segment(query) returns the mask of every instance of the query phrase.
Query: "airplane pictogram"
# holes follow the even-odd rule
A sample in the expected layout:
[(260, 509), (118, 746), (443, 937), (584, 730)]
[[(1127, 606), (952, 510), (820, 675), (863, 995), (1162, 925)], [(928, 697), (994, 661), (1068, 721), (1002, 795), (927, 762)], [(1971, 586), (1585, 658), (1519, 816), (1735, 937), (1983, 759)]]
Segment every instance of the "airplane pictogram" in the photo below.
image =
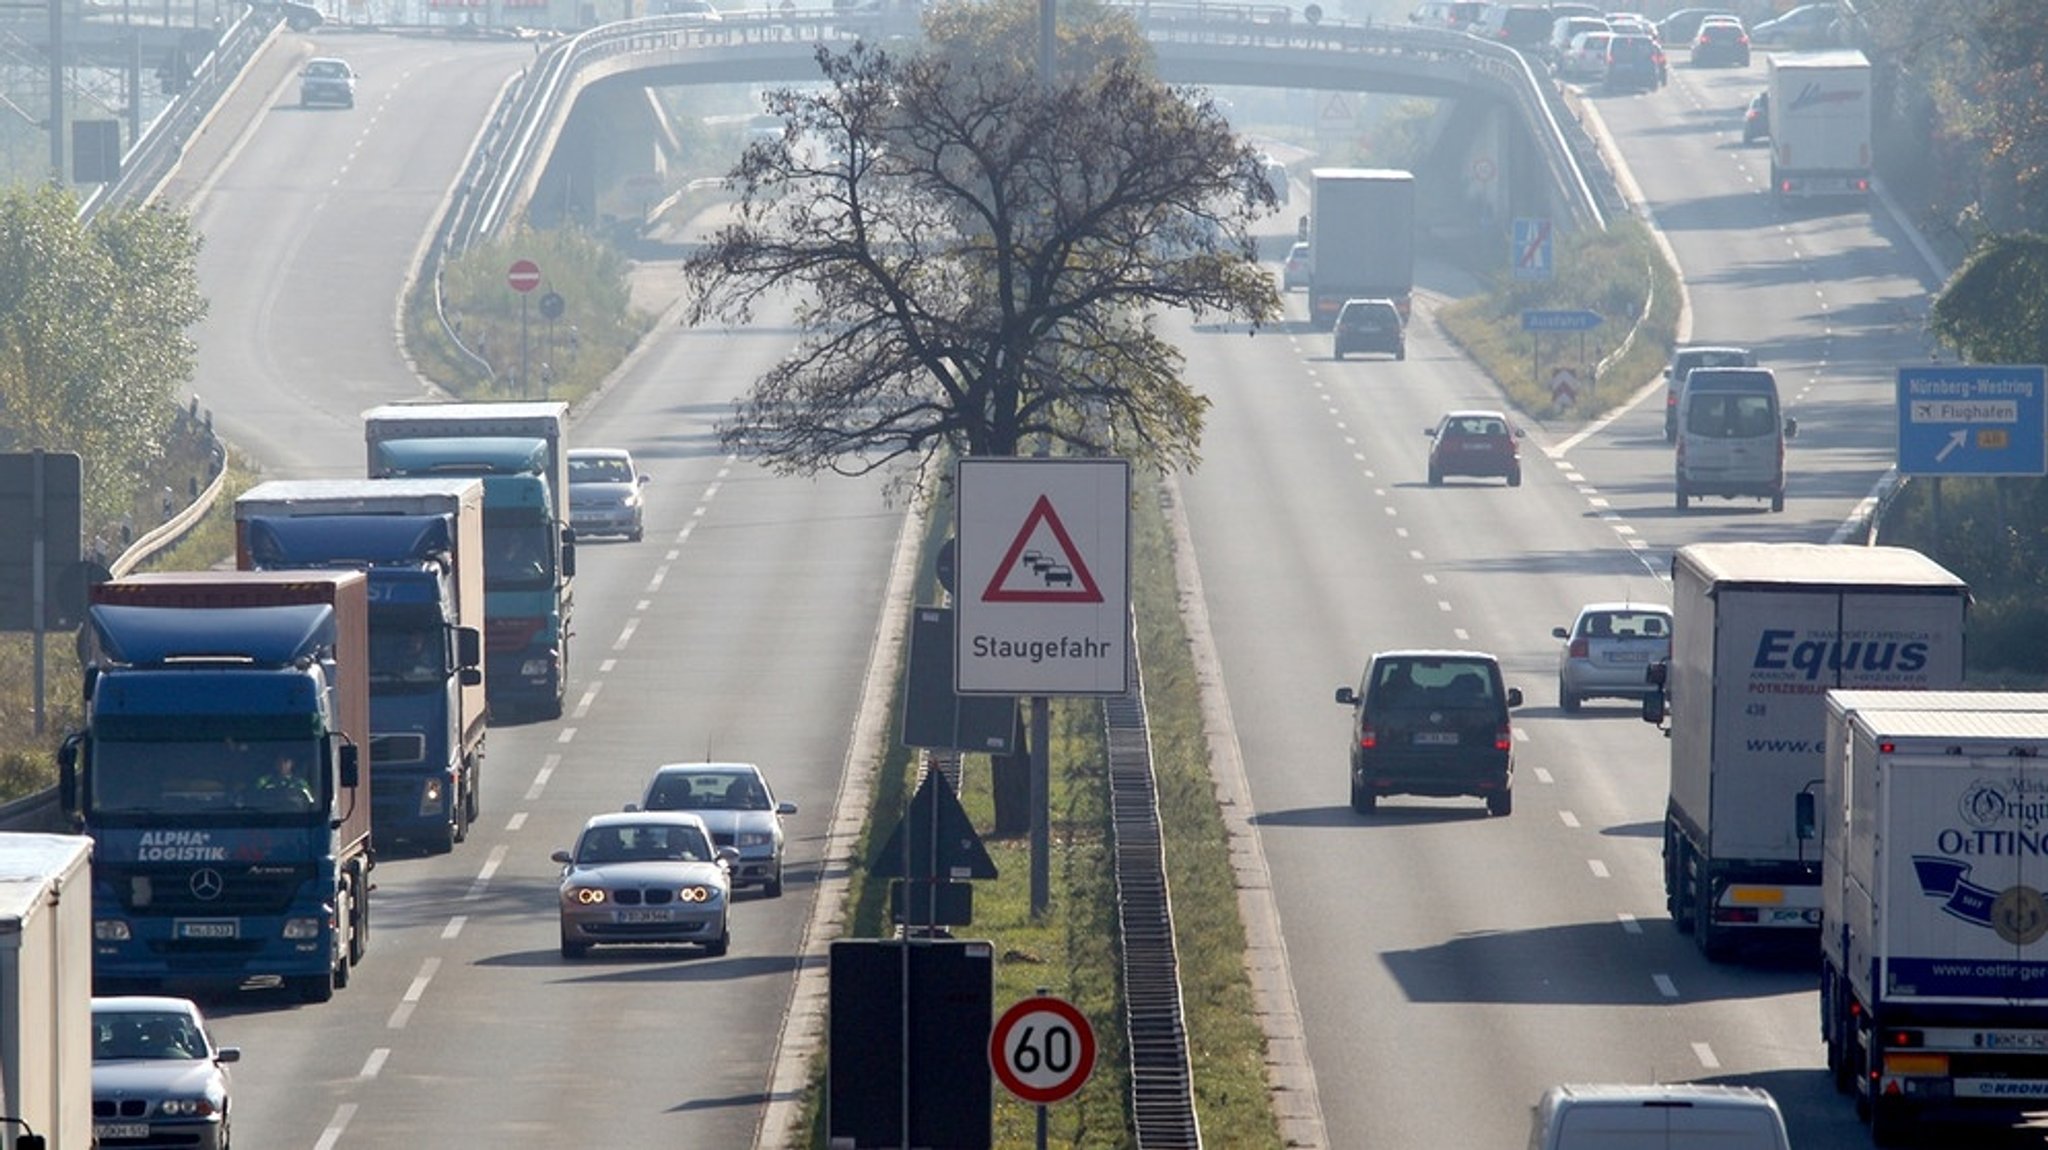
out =
[(1104, 599), (1085, 561), (1073, 543), (1047, 496), (1040, 495), (999, 563), (981, 597), (987, 603), (1101, 603)]

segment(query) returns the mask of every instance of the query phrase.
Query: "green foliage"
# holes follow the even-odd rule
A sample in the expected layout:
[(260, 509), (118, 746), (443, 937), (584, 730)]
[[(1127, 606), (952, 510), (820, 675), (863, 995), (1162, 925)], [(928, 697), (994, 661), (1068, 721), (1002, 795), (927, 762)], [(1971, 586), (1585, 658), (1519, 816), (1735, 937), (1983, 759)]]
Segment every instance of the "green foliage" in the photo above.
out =
[[(489, 369), (458, 349), (433, 312), (432, 284), (420, 284), (408, 309), (408, 343), (426, 375), (467, 399), (553, 398), (574, 401), (593, 391), (650, 329), (655, 318), (632, 307), (628, 282), (629, 262), (616, 247), (579, 228), (522, 231), (474, 248), (448, 262), (442, 278), (446, 313), (463, 345)], [(517, 259), (532, 259), (543, 271), (541, 288), (523, 295), (507, 286), (507, 271)], [(551, 322), (539, 314), (540, 297), (551, 290), (564, 298), (562, 318)]]
[[(1555, 261), (1560, 273), (1548, 281), (1513, 281), (1502, 250), (1499, 265), (1490, 269), (1487, 291), (1438, 309), (1435, 316), (1448, 334), (1506, 391), (1519, 409), (1535, 417), (1593, 417), (1621, 402), (1662, 370), (1674, 343), (1678, 310), (1678, 279), (1641, 220), (1624, 218), (1611, 221), (1607, 231), (1580, 230), (1559, 237)], [(1593, 310), (1604, 317), (1603, 326), (1586, 337), (1583, 361), (1577, 334), (1545, 334), (1539, 337), (1520, 328), (1523, 310)], [(1552, 368), (1567, 365), (1578, 369), (1580, 384), (1575, 404), (1568, 413), (1555, 404), (1549, 382)], [(1592, 368), (1627, 338), (1627, 350), (1595, 379)]]
[(2048, 361), (2048, 237), (2035, 232), (1985, 237), (1939, 293), (1930, 309), (1929, 326), (1940, 339), (1957, 349), (1966, 361), (1995, 364), (2030, 364)]
[(165, 454), (177, 389), (191, 378), (194, 351), (185, 331), (206, 313), (197, 285), (196, 259), (200, 241), (186, 216), (156, 209), (122, 210), (103, 216), (90, 227), (79, 222), (75, 198), (60, 186), (0, 191), (0, 451), (39, 449), (78, 452), (85, 461), (85, 513), (89, 534), (129, 515), (133, 494)]
[(1955, 572), (1969, 583), (1974, 601), (1967, 652), (1969, 677), (1974, 680), (2003, 673), (2048, 676), (2048, 481), (2028, 478), (1951, 478), (1911, 481), (1888, 504), (1878, 535), (1879, 542), (1919, 550)]

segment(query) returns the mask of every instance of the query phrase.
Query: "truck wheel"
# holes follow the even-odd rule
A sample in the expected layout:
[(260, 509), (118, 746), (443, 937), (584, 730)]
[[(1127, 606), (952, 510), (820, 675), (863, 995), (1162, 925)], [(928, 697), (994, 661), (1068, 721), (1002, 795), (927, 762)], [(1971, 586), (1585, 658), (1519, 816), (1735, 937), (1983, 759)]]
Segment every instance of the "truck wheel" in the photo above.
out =
[(1725, 931), (1715, 926), (1712, 920), (1713, 903), (1710, 891), (1702, 889), (1703, 884), (1696, 883), (1691, 888), (1693, 916), (1693, 935), (1700, 952), (1711, 962), (1720, 963), (1729, 957), (1732, 948)]
[(1676, 492), (1675, 500), (1677, 510), (1683, 511), (1688, 509), (1690, 500), (1688, 493), (1681, 489)]
[(1513, 812), (1513, 797), (1511, 788), (1486, 796), (1486, 808), (1490, 817), (1507, 817)]
[(429, 839), (427, 845), (429, 853), (437, 855), (449, 853), (460, 839), (459, 820), (440, 825)]
[(1667, 826), (1668, 858), (1667, 885), (1667, 904), (1678, 932), (1683, 935), (1692, 935), (1695, 925), (1691, 880), (1690, 848), (1685, 838), (1673, 834)]
[(1780, 491), (1771, 495), (1770, 504), (1770, 510), (1775, 513), (1783, 512), (1785, 504), (1784, 492)]
[(331, 1000), (335, 989), (332, 972), (320, 975), (306, 976), (293, 980), (297, 994), (302, 1001), (310, 1003), (324, 1003)]
[(1896, 1099), (1878, 1098), (1870, 1106), (1870, 1131), (1873, 1144), (1880, 1147), (1892, 1147), (1910, 1145), (1915, 1139), (1916, 1127), (1904, 1102)]

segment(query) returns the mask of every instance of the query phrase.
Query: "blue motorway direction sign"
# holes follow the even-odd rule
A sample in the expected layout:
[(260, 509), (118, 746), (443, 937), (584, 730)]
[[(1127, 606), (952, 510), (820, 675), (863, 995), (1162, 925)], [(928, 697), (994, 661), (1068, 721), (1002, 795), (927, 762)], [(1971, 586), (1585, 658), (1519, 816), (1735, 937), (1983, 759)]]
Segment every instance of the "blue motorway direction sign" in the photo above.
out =
[(1898, 470), (1905, 475), (2041, 476), (2048, 468), (2048, 404), (2044, 404), (2044, 367), (2039, 365), (1902, 366), (1897, 373)]
[(1545, 332), (1574, 332), (1590, 330), (1599, 326), (1603, 322), (1600, 313), (1588, 310), (1525, 310), (1521, 313), (1522, 329), (1526, 331)]

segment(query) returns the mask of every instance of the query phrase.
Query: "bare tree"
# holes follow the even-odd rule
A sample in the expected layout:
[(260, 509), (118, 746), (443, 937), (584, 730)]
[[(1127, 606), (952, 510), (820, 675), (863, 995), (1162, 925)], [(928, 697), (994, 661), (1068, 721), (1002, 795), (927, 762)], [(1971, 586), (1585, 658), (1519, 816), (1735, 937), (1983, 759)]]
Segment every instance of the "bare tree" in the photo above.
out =
[(1050, 82), (1034, 73), (1017, 42), (1030, 46), (1035, 3), (945, 5), (928, 16), (929, 47), (906, 55), (862, 45), (840, 54), (819, 50), (823, 88), (772, 92), (766, 107), (785, 124), (780, 138), (752, 143), (728, 179), (740, 196), (735, 218), (687, 261), (690, 323), (746, 320), (761, 302), (794, 294), (801, 333), (797, 345), (741, 398), (720, 439), (787, 472), (860, 474), (947, 446), (964, 455), (1009, 454), (1041, 438), (1081, 452), (1111, 451), (1173, 467), (1196, 463), (1207, 401), (1181, 379), (1182, 355), (1156, 332), (1157, 312), (1177, 308), (1249, 322), (1252, 331), (1279, 315), (1279, 295), (1257, 259), (1248, 226), (1277, 207), (1260, 159), (1203, 94), (1160, 84), (1135, 24), (1103, 7), (1083, 9), (1100, 26), (1064, 33), (1059, 74)]

